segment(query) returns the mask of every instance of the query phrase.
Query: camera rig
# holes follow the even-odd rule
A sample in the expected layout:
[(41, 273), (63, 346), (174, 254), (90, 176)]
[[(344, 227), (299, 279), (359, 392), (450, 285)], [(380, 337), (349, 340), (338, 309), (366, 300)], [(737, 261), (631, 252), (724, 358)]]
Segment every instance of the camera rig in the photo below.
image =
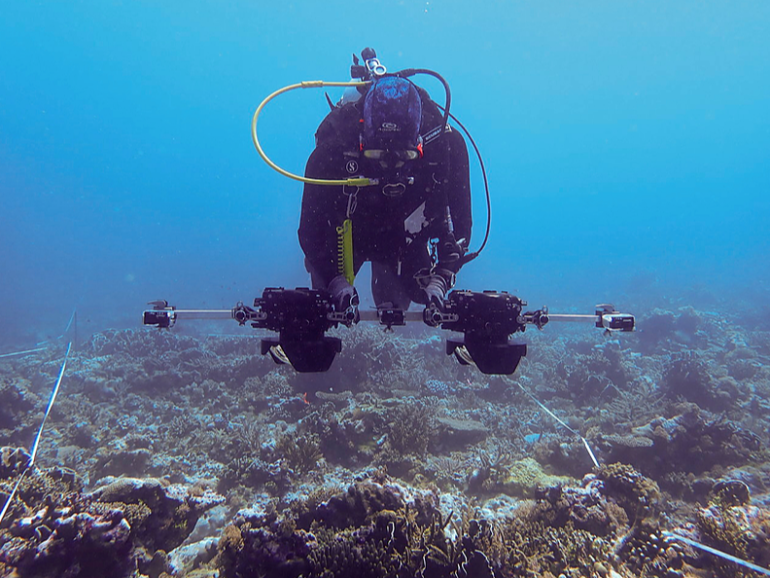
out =
[(363, 321), (376, 321), (387, 330), (415, 321), (458, 334), (446, 340), (446, 354), (455, 356), (461, 364), (475, 364), (483, 374), (512, 374), (527, 351), (526, 344), (514, 342), (510, 337), (531, 325), (541, 329), (548, 323), (554, 321), (590, 322), (608, 332), (634, 331), (635, 319), (633, 315), (618, 312), (609, 304), (597, 305), (594, 315), (550, 314), (546, 308), (525, 312), (526, 302), (507, 292), (454, 290), (440, 305), (432, 303), (420, 311), (405, 311), (397, 309), (358, 310), (355, 306), (338, 312), (329, 293), (325, 290), (266, 288), (250, 308), (240, 302), (231, 310), (179, 310), (162, 300), (150, 302), (153, 308), (143, 312), (143, 324), (160, 328), (172, 328), (179, 319), (233, 319), (243, 326), (248, 323), (254, 328), (278, 332), (278, 336), (261, 338), (261, 354), (270, 354), (276, 363), (289, 363), (299, 372), (326, 372), (342, 348), (341, 338), (325, 335), (329, 330), (340, 325), (350, 326)]

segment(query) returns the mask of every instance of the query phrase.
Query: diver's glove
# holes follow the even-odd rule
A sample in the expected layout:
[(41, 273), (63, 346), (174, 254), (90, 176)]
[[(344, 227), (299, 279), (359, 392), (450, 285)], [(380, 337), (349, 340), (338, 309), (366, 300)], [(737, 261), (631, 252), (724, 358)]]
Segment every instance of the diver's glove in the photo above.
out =
[(332, 279), (328, 286), (328, 290), (331, 294), (333, 303), (337, 312), (345, 312), (350, 311), (357, 317), (357, 310), (359, 303), (359, 298), (356, 290), (347, 280), (344, 275), (338, 275)]
[(448, 290), (451, 287), (454, 276), (451, 271), (438, 270), (424, 278), (422, 288), (427, 298), (427, 305), (434, 304), (439, 307), (442, 307)]
[(463, 258), (468, 251), (466, 238), (455, 239), (454, 233), (450, 232), (439, 242), (437, 249), (438, 260), (437, 266), (439, 270), (444, 269), (450, 270), (449, 272), (457, 273), (463, 264)]
[(451, 266), (460, 261), (465, 252), (460, 242), (456, 241), (454, 234), (450, 232), (446, 236), (439, 244), (437, 250), (439, 263), (447, 266)]

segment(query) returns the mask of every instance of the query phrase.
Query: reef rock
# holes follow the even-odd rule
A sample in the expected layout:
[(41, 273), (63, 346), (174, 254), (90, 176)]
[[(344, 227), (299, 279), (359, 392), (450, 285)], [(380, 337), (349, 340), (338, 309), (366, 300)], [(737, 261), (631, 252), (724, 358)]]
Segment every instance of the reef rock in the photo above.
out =
[(436, 419), (438, 426), (438, 438), (446, 449), (452, 450), (461, 449), (469, 445), (483, 441), (487, 436), (489, 432), (488, 428), (480, 422), (474, 420), (453, 418), (449, 417), (440, 417)]
[[(700, 533), (700, 539), (729, 554), (767, 568), (770, 564), (770, 509), (750, 504), (750, 492), (748, 487), (743, 481), (727, 479), (715, 483), (708, 506), (698, 508), (696, 513), (697, 527)], [(732, 564), (718, 564), (716, 569), (719, 576), (736, 576), (736, 567)]]
[(545, 472), (537, 461), (532, 458), (528, 457), (514, 462), (507, 469), (507, 474), (502, 481), (502, 488), (505, 494), (519, 497), (530, 498), (534, 497), (538, 488), (565, 485), (573, 480), (567, 477), (551, 475)]
[(88, 505), (74, 499), (73, 505), (60, 507), (44, 506), (32, 515), (15, 521), (0, 542), (0, 575), (42, 578), (109, 576), (119, 577), (128, 576), (134, 567), (132, 557), (131, 528), (120, 509), (104, 508), (100, 513), (90, 509)]
[(682, 492), (683, 488), (676, 485), (675, 480), (686, 477), (690, 474), (700, 475), (716, 467), (741, 466), (751, 462), (762, 450), (759, 438), (731, 421), (720, 418), (711, 420), (695, 404), (685, 403), (678, 407), (683, 412), (670, 418), (658, 417), (645, 425), (634, 428), (629, 434), (599, 436), (596, 440), (597, 446), (605, 455), (608, 461), (623, 461), (631, 464), (645, 474), (661, 481), (668, 480), (668, 491)]
[(192, 493), (189, 487), (179, 484), (165, 485), (159, 480), (151, 478), (146, 479), (126, 478), (106, 478), (106, 484), (87, 496), (101, 503), (115, 504), (129, 511), (132, 524), (132, 531), (137, 543), (145, 548), (148, 553), (153, 553), (157, 550), (168, 552), (179, 546), (192, 531), (198, 519), (206, 511), (223, 502), (225, 498), (209, 490)]

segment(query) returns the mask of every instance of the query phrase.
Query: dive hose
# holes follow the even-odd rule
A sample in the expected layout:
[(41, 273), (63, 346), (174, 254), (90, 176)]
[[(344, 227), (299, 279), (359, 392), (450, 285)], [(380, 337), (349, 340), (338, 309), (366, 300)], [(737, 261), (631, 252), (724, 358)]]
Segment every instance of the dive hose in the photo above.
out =
[(371, 83), (359, 81), (339, 82), (311, 81), (304, 81), (297, 84), (289, 85), (274, 92), (262, 101), (254, 113), (251, 126), (252, 140), (257, 151), (263, 160), (272, 168), (286, 177), (308, 184), (335, 186), (342, 186), (346, 185), (364, 187), (376, 184), (376, 180), (363, 177), (336, 180), (308, 178), (286, 171), (269, 159), (259, 142), (257, 131), (257, 121), (262, 110), (269, 101), (283, 93), (300, 88), (345, 87), (362, 87)]

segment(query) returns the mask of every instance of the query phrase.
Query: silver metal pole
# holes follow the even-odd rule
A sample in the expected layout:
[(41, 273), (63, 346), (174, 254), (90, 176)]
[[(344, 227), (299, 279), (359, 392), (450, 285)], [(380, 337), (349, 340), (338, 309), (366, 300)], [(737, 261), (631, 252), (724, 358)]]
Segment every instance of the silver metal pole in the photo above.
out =
[(231, 309), (225, 310), (196, 310), (193, 309), (189, 310), (175, 310), (170, 312), (178, 319), (197, 319), (208, 320), (231, 319), (233, 318), (233, 312)]
[(585, 322), (596, 323), (599, 319), (597, 315), (573, 314), (556, 314), (548, 313), (549, 322)]

